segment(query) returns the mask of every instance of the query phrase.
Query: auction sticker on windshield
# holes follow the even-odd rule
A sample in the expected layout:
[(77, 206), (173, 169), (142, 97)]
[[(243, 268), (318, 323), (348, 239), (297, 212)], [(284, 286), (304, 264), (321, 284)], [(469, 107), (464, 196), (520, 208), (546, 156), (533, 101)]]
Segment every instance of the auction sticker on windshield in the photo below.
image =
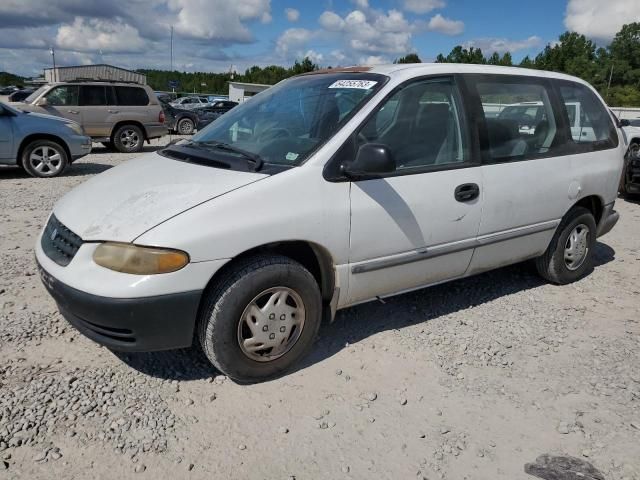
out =
[(340, 88), (363, 89), (370, 89), (378, 83), (377, 81), (367, 80), (350, 80), (344, 79), (346, 80), (338, 80), (329, 86), (328, 88)]

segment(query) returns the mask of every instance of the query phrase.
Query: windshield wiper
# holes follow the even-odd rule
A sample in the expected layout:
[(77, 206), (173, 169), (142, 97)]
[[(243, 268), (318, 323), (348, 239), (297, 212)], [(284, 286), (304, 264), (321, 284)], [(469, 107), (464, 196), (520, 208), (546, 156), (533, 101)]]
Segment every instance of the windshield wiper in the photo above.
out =
[(219, 149), (232, 152), (237, 153), (243, 156), (253, 163), (253, 171), (259, 171), (262, 167), (264, 165), (264, 161), (259, 155), (234, 146), (227, 143), (215, 141), (206, 141), (204, 142), (191, 142), (190, 146), (191, 145), (198, 144), (203, 145), (212, 146)]

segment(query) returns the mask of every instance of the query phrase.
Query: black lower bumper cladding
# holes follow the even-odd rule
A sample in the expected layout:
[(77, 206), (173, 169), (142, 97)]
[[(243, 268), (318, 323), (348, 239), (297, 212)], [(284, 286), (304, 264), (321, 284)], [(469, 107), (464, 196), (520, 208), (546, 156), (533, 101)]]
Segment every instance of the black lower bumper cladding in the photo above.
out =
[(109, 298), (86, 293), (62, 283), (47, 272), (39, 265), (40, 276), (47, 290), (57, 303), (61, 314), (79, 331), (92, 340), (113, 350), (139, 352), (191, 347), (202, 290), (150, 297), (136, 298)]

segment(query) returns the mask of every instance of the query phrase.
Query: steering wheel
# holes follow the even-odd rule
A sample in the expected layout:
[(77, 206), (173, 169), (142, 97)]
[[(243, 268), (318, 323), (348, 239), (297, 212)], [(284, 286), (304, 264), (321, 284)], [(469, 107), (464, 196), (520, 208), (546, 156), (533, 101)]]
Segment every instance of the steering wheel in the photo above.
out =
[(266, 141), (273, 140), (279, 138), (287, 138), (293, 136), (291, 132), (287, 129), (283, 127), (278, 127), (274, 128), (271, 128), (264, 131), (258, 136), (258, 143), (262, 143)]

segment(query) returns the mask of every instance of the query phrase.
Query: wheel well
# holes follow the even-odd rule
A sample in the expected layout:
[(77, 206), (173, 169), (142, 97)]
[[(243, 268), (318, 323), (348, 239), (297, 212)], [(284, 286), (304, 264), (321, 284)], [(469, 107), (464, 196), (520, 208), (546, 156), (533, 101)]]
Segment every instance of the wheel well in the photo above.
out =
[(69, 148), (65, 141), (59, 137), (49, 134), (37, 133), (26, 136), (22, 141), (18, 149), (16, 160), (17, 164), (22, 162), (22, 156), (23, 152), (27, 145), (33, 141), (38, 140), (48, 140), (53, 141), (61, 145), (64, 149), (68, 159), (69, 164), (73, 161)]
[(270, 253), (282, 255), (292, 259), (303, 265), (314, 277), (320, 288), (322, 298), (324, 302), (329, 302), (333, 295), (335, 283), (333, 263), (331, 256), (326, 249), (316, 244), (304, 241), (285, 241), (267, 244), (250, 249), (235, 257), (214, 275), (209, 282), (207, 289), (215, 282), (222, 272), (232, 267), (239, 260), (253, 255), (260, 254)]
[(583, 207), (589, 210), (593, 215), (595, 219), (597, 226), (599, 223), (602, 216), (603, 210), (603, 203), (599, 196), (592, 195), (583, 198), (574, 205)]
[(121, 126), (128, 125), (134, 125), (140, 128), (144, 136), (144, 140), (148, 140), (146, 130), (142, 123), (139, 122), (134, 120), (125, 120), (127, 121), (122, 121), (118, 122), (114, 125), (111, 133), (110, 138), (113, 143), (114, 139), (114, 136), (116, 132)]

